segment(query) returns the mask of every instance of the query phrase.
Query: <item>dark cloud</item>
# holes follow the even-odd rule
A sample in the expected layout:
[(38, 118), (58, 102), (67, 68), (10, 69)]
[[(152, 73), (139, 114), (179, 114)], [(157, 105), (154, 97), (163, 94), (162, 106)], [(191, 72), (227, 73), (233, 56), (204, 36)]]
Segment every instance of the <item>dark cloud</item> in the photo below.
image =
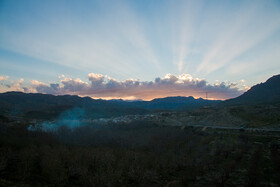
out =
[(4, 81), (8, 79), (10, 77), (8, 76), (0, 76), (0, 81)]
[[(24, 80), (25, 79), (21, 78), (17, 81), (8, 81), (6, 80), (10, 77), (6, 76), (5, 79), (1, 80), (4, 81), (9, 82), (7, 83), (1, 83), (0, 85), (0, 89), (2, 92), (2, 88), (5, 92), (6, 91), (23, 91), (27, 90), (27, 89), (23, 87), (23, 84)], [(3, 86), (4, 88), (4, 90), (3, 88)]]

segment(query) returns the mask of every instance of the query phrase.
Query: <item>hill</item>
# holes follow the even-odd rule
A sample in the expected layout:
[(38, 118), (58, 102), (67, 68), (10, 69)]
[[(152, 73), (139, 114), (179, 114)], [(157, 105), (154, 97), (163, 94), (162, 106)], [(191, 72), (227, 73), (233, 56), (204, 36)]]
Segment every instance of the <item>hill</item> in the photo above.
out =
[(267, 80), (265, 83), (261, 83), (254, 86), (246, 92), (240, 96), (233, 99), (226, 100), (226, 101), (222, 103), (225, 105), (247, 105), (266, 104), (273, 104), (280, 103), (280, 75), (275, 75)]
[(96, 100), (89, 97), (81, 97), (74, 95), (66, 95), (56, 96), (47, 94), (14, 92), (8, 92), (0, 94), (0, 115), (17, 116), (27, 118), (32, 118), (49, 119), (57, 117), (64, 111), (75, 108), (83, 108), (86, 117), (93, 118), (108, 117), (133, 114), (143, 114), (157, 111), (168, 110), (180, 110), (180, 111), (193, 109), (209, 105), (220, 102), (221, 101), (213, 101), (201, 99), (196, 99), (192, 97), (171, 97), (155, 99), (151, 101), (132, 101), (128, 102), (121, 100), (102, 100), (100, 99)]
[(177, 96), (178, 97), (173, 97), (157, 98), (150, 101), (138, 101), (126, 103), (124, 103), (128, 106), (134, 106), (134, 107), (146, 109), (151, 110), (172, 110), (181, 111), (199, 108), (201, 107), (210, 105), (221, 102), (222, 101), (216, 100), (205, 100), (201, 98), (197, 99), (191, 96), (187, 97)]
[(223, 109), (227, 108), (228, 111), (230, 111), (230, 114), (243, 120), (246, 121), (247, 125), (254, 127), (263, 127), (269, 125), (276, 125), (279, 129), (280, 125), (280, 75), (275, 75), (268, 79), (266, 82), (258, 84), (254, 86), (246, 92), (239, 97), (227, 100), (219, 104), (219, 107)]

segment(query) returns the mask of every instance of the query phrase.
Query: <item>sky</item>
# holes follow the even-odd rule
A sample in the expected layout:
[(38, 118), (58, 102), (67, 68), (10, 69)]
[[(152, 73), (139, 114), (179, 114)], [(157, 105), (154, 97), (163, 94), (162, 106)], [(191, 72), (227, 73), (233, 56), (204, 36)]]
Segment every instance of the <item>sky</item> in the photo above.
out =
[(207, 93), (209, 99), (226, 99), (235, 97), (240, 95), (254, 85), (265, 81), (270, 77), (280, 73), (280, 0), (274, 0), (182, 0), (66, 0), (48, 0), (44, 1), (30, 0), (0, 0), (0, 92), (13, 91), (54, 94), (73, 94), (95, 98), (112, 99), (137, 99), (150, 100), (154, 98), (172, 96), (192, 96), (205, 98)]

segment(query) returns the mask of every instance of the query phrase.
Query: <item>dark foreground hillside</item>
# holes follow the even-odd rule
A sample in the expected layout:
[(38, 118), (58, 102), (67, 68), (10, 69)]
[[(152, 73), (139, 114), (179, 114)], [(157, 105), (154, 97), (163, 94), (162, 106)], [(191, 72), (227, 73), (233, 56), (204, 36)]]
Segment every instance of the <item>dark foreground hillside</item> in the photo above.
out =
[(273, 104), (280, 103), (280, 73), (279, 75), (275, 75), (269, 78), (266, 82), (255, 85), (252, 87), (246, 92), (240, 96), (232, 99), (227, 100), (221, 104), (226, 105), (246, 105), (267, 104)]
[(147, 121), (141, 121), (126, 125), (122, 124), (102, 126), (98, 125), (81, 127), (73, 130), (63, 126), (53, 133), (34, 131), (28, 131), (25, 125), (21, 124), (11, 126), (7, 123), (2, 123), (0, 130), (0, 182), (2, 186), (275, 186), (280, 185), (280, 155), (279, 136), (275, 135), (238, 131), (214, 130), (202, 128), (187, 128), (165, 127), (153, 124)]

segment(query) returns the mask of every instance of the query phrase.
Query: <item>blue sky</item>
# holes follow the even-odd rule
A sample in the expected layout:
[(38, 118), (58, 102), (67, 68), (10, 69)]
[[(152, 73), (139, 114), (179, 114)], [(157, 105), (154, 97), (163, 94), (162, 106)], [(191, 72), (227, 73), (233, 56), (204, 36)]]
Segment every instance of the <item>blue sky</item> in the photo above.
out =
[[(196, 0), (188, 1), (170, 0), (166, 1), (160, 0), (132, 0), (122, 1), (118, 0), (82, 1), (66, 1), (60, 0), (34, 1), (0, 0), (0, 61), (1, 91), (22, 89), (12, 85), (23, 79), (22, 84), (17, 86), (32, 87), (32, 81), (37, 81), (45, 84), (58, 83), (63, 87), (62, 78), (77, 80), (91, 84), (89, 73), (100, 74), (109, 77), (105, 82), (113, 79), (122, 82), (128, 79), (133, 79), (141, 82), (154, 81), (156, 77), (166, 78), (168, 74), (179, 76), (185, 74), (191, 75), (193, 79), (206, 80), (209, 85), (220, 84), (225, 81), (226, 85), (234, 84), (241, 91), (257, 83), (262, 82), (274, 74), (279, 74), (280, 66), (280, 2), (276, 0), (244, 1), (234, 0), (223, 1), (219, 0), (205, 1)], [(87, 91), (87, 95), (91, 95), (91, 92)], [(235, 96), (231, 95), (223, 98)]]

